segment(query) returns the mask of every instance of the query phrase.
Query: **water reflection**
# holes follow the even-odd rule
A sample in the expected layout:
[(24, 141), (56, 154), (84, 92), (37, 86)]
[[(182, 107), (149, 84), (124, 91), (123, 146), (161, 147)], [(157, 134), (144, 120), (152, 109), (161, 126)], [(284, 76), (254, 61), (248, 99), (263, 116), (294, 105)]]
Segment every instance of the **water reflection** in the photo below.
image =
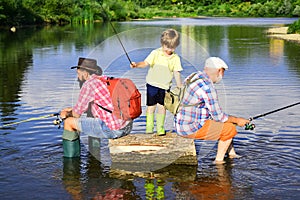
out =
[[(77, 49), (85, 48), (89, 46), (93, 46), (101, 42), (112, 34), (107, 25), (105, 24), (100, 24), (90, 25), (92, 24), (84, 26), (67, 26), (63, 27), (57, 26), (54, 27), (50, 26), (41, 28), (37, 27), (21, 29), (14, 33), (10, 32), (1, 32), (0, 37), (0, 86), (0, 106), (2, 117), (11, 116), (7, 118), (1, 118), (1, 121), (9, 121), (14, 119), (15, 112), (21, 101), (22, 97), (26, 96), (22, 90), (22, 85), (28, 81), (25, 77), (30, 69), (43, 66), (46, 63), (38, 63), (35, 56), (38, 55), (42, 59), (50, 56), (51, 58), (47, 64), (52, 64), (52, 71), (55, 59), (50, 55), (55, 51), (59, 54), (62, 52), (72, 52)], [(38, 77), (42, 74), (35, 76), (45, 80), (46, 77)], [(68, 61), (65, 67), (67, 66), (72, 62)], [(53, 74), (54, 79), (57, 74)], [(63, 49), (60, 49), (63, 43)], [(100, 32), (99, 31), (99, 26), (101, 27)], [(39, 65), (41, 66), (35, 66), (35, 64)]]
[[(234, 194), (241, 189), (232, 184), (232, 173), (233, 163), (230, 161), (223, 165), (210, 165), (204, 168), (200, 166), (170, 165), (162, 169), (151, 172), (140, 172), (140, 173), (125, 171), (121, 169), (105, 169), (103, 164), (96, 159), (97, 155), (88, 155), (83, 158), (63, 158), (63, 182), (66, 189), (74, 199), (134, 199), (235, 199)], [(90, 142), (90, 152), (99, 153), (99, 157), (105, 157), (106, 160), (110, 158), (105, 149), (109, 146), (101, 146), (101, 151), (99, 151), (98, 141), (92, 141), (96, 138), (92, 138)], [(174, 193), (169, 192), (170, 182), (174, 183), (171, 186)], [(252, 191), (248, 189), (247, 196), (249, 197)], [(240, 192), (246, 192), (242, 190)]]
[[(0, 193), (2, 199), (20, 199), (29, 195), (33, 198), (55, 199), (83, 199), (102, 198), (106, 195), (117, 195), (134, 199), (145, 199), (147, 193), (152, 196), (163, 191), (164, 199), (194, 199), (200, 197), (222, 198), (245, 199), (298, 199), (300, 195), (299, 190), (299, 143), (299, 120), (300, 112), (299, 107), (294, 107), (255, 121), (257, 127), (254, 133), (240, 129), (234, 141), (237, 153), (243, 156), (238, 160), (227, 160), (226, 165), (219, 168), (210, 163), (215, 153), (215, 147), (208, 145), (207, 153), (202, 151), (200, 168), (188, 166), (177, 166), (171, 165), (154, 172), (141, 174), (122, 173), (117, 169), (111, 169), (109, 156), (100, 157), (99, 149), (91, 154), (83, 147), (81, 159), (76, 160), (67, 160), (62, 158), (61, 131), (52, 125), (51, 119), (29, 122), (1, 131), (0, 152)], [(225, 110), (232, 114), (247, 117), (263, 113), (298, 101), (300, 97), (300, 78), (299, 57), (300, 45), (280, 40), (271, 39), (263, 34), (266, 29), (277, 24), (291, 23), (294, 19), (245, 19), (246, 23), (241, 25), (244, 19), (221, 19), (193, 20), (172, 19), (147, 22), (127, 22), (114, 24), (118, 31), (126, 31), (132, 33), (145, 27), (157, 28), (156, 32), (161, 33), (160, 29), (172, 27), (187, 35), (191, 40), (183, 39), (179, 52), (183, 54), (184, 65), (191, 66), (195, 62), (189, 62), (190, 57), (198, 62), (193, 70), (203, 69), (200, 60), (209, 55), (219, 56), (228, 62), (230, 69), (224, 78), (224, 83), (220, 91)], [(75, 65), (79, 56), (94, 57), (107, 71), (108, 75), (133, 77), (140, 90), (144, 93), (144, 80), (146, 71), (133, 71), (129, 68), (128, 61), (115, 37), (108, 38), (114, 34), (110, 27), (104, 24), (94, 25), (19, 29), (16, 33), (0, 32), (0, 104), (1, 124), (56, 112), (62, 108), (71, 106), (77, 89), (76, 74), (68, 68)], [(149, 49), (159, 44), (159, 34), (139, 31), (132, 35), (120, 34), (133, 60), (142, 60)], [(136, 121), (135, 131), (144, 130), (145, 114)], [(102, 143), (92, 142), (97, 148)], [(172, 116), (168, 125), (172, 128)]]
[[(19, 105), (20, 97), (20, 92), (25, 73), (26, 73), (32, 62), (32, 57), (33, 53), (32, 51), (32, 47), (27, 45), (27, 42), (30, 41), (34, 34), (34, 33), (30, 31), (26, 31), (23, 33), (15, 33), (7, 32), (0, 35), (0, 73), (0, 99), (1, 121), (5, 121), (4, 116), (9, 118), (5, 120), (12, 120), (16, 110)], [(16, 49), (23, 49), (17, 52)], [(12, 42), (6, 42), (8, 41), (14, 41)]]
[(87, 199), (137, 199), (137, 197), (134, 193), (134, 187), (131, 181), (110, 178), (107, 173), (103, 173), (102, 168), (99, 161), (92, 156), (88, 156), (87, 160), (85, 161), (79, 158), (63, 158), (63, 175), (62, 180), (65, 188), (67, 192), (71, 195), (72, 199), (76, 200)]
[(177, 192), (177, 198), (184, 199), (199, 199), (203, 200), (212, 199), (234, 199), (234, 194), (231, 181), (231, 169), (232, 167), (230, 163), (225, 164), (227, 165), (218, 165), (210, 166), (210, 170), (200, 169), (195, 180), (191, 182), (181, 182), (177, 183), (173, 186)]

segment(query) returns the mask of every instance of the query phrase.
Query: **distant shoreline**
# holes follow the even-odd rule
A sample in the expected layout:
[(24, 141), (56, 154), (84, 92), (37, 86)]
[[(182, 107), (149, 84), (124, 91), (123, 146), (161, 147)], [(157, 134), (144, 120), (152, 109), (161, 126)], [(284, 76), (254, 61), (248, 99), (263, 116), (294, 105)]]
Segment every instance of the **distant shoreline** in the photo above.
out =
[(271, 37), (281, 39), (294, 42), (300, 43), (300, 34), (287, 34), (288, 27), (280, 27), (276, 28), (271, 28), (266, 31), (266, 32), (270, 38)]

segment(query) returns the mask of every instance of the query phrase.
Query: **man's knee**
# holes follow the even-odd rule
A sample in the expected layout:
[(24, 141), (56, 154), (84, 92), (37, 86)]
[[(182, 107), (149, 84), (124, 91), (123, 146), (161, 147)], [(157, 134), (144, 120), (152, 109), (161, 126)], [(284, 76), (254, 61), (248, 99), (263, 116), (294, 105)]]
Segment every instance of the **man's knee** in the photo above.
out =
[(236, 132), (236, 125), (232, 123), (225, 123), (228, 127), (229, 131), (234, 132)]
[(224, 127), (221, 134), (220, 140), (225, 141), (231, 139), (237, 134), (236, 125), (235, 125), (231, 123), (224, 123)]

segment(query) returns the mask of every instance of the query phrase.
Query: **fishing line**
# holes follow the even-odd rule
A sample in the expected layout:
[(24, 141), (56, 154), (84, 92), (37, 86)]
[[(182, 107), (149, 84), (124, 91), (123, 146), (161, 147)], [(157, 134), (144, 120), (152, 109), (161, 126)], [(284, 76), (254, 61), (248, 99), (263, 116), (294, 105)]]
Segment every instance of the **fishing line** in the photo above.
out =
[[(300, 102), (296, 102), (298, 103), (291, 104), (277, 109), (261, 114), (257, 115), (258, 116), (250, 117), (249, 120), (251, 121), (255, 119), (259, 119), (258, 118), (266, 116), (279, 111), (295, 106), (300, 104)], [(255, 127), (255, 125), (251, 123), (247, 124), (246, 123), (245, 130), (253, 130)]]
[(298, 102), (293, 104), (280, 108), (279, 108), (275, 110), (264, 113), (253, 117), (250, 117), (249, 121), (250, 119), (251, 121), (258, 118), (271, 114), (285, 109), (295, 106), (299, 104), (300, 104), (300, 102)]
[(112, 28), (114, 32), (115, 33), (117, 38), (120, 43), (122, 48), (125, 53), (126, 56), (130, 63), (131, 64), (132, 62), (122, 42), (117, 32), (110, 19), (109, 18), (108, 14), (107, 13), (101, 3), (100, 5), (105, 15), (108, 20), (108, 21)]
[(50, 114), (38, 117), (34, 117), (19, 121), (7, 124), (0, 126), (0, 129), (6, 127), (22, 123), (36, 120), (39, 120), (51, 117), (58, 116), (59, 116), (59, 113), (52, 113), (54, 114)]

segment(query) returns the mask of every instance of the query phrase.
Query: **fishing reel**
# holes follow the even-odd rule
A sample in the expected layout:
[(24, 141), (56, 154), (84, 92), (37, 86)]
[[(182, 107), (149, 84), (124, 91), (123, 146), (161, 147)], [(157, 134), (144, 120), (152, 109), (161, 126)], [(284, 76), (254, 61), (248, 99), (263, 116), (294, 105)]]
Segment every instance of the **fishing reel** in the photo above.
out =
[(255, 124), (249, 123), (245, 125), (245, 130), (254, 130), (255, 126)]
[(53, 124), (58, 126), (58, 130), (59, 129), (61, 128), (61, 124), (63, 121), (62, 117), (61, 119), (59, 115), (56, 115), (57, 118), (53, 121)]
[[(254, 124), (250, 122), (251, 123), (246, 124), (245, 126), (245, 130), (254, 130), (255, 126), (255, 124)], [(252, 119), (254, 118), (249, 118), (250, 121), (254, 120)]]

